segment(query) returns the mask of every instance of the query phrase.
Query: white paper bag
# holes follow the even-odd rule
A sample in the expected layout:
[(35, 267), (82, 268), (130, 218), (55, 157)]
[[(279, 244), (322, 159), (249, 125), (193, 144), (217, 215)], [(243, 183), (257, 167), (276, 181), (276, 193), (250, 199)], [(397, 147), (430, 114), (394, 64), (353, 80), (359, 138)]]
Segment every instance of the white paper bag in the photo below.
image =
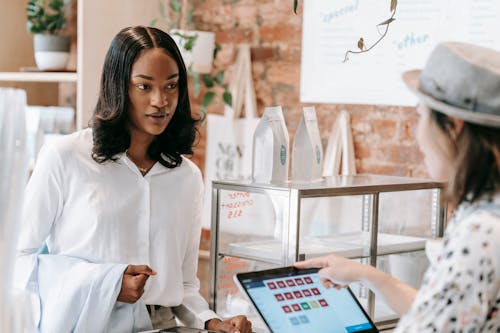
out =
[[(361, 217), (358, 208), (360, 198), (356, 199), (344, 196), (330, 197), (308, 199), (304, 199), (301, 208), (301, 219), (311, 221), (303, 227), (301, 237), (313, 237), (333, 233), (353, 231), (351, 221), (360, 220)], [(342, 111), (333, 124), (324, 157), (323, 174), (324, 177), (330, 176), (356, 174), (354, 151), (349, 115), (346, 111)], [(330, 219), (335, 216), (335, 220)]]
[(253, 160), (252, 177), (254, 182), (263, 183), (282, 183), (288, 181), (289, 155), (289, 138), (281, 106), (274, 107), (266, 107), (263, 115), (254, 133), (253, 148)]
[[(233, 97), (233, 108), (226, 106), (223, 115), (207, 114), (207, 142), (204, 179), (205, 177), (205, 206), (202, 227), (210, 229), (211, 215), (212, 180), (228, 180), (247, 179), (251, 178), (252, 158), (252, 145), (254, 131), (258, 123), (255, 95), (251, 71), (250, 49), (248, 45), (241, 45), (235, 64), (234, 79), (229, 86)], [(239, 118), (242, 110), (243, 103), (245, 107), (245, 114), (244, 118)]]
[(292, 179), (295, 181), (316, 181), (321, 180), (322, 172), (322, 165), (323, 155), (320, 134), (315, 109), (314, 107), (304, 107), (301, 119), (295, 134), (292, 152)]

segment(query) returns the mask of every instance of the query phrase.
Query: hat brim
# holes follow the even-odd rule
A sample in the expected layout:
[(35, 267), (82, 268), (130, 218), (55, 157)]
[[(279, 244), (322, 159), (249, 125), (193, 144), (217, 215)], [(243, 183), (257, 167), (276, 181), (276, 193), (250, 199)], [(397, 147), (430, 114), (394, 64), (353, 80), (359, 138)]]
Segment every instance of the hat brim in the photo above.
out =
[(420, 80), (421, 70), (411, 70), (403, 73), (402, 78), (409, 89), (419, 97), (429, 108), (445, 114), (449, 116), (461, 119), (467, 122), (490, 127), (500, 128), (500, 116), (491, 114), (481, 113), (453, 106), (436, 99), (420, 90)]

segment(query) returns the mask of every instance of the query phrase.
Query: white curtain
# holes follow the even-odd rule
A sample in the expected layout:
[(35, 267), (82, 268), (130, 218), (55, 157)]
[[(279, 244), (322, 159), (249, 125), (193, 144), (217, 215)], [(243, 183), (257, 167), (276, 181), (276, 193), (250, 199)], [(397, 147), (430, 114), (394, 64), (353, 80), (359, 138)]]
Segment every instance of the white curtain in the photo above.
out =
[(22, 295), (14, 295), (11, 282), (14, 262), (16, 241), (24, 190), (28, 175), (28, 162), (26, 144), (26, 127), (25, 122), (26, 94), (24, 90), (8, 88), (0, 88), (0, 273), (0, 332), (24, 332), (22, 321), (26, 320), (27, 313), (23, 313)]

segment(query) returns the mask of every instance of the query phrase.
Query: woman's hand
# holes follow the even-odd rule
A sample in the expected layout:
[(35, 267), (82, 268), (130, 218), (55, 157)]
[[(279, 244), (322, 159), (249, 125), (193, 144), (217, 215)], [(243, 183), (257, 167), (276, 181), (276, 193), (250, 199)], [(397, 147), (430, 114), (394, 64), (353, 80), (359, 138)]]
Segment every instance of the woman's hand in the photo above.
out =
[(300, 269), (311, 268), (323, 268), (318, 272), (321, 283), (327, 288), (332, 287), (338, 288), (345, 287), (350, 283), (362, 280), (367, 275), (367, 271), (374, 268), (342, 257), (334, 255), (329, 255), (322, 257), (314, 258), (309, 260), (295, 263), (295, 267)]
[(416, 290), (391, 276), (371, 266), (362, 264), (345, 258), (334, 255), (330, 255), (322, 257), (316, 258), (301, 262), (297, 262), (294, 266), (300, 269), (311, 268), (323, 268), (318, 272), (321, 283), (327, 288), (332, 287), (338, 289), (345, 287), (350, 283), (359, 281), (383, 299), (389, 307), (399, 315), (402, 315), (408, 311), (416, 296)]
[(121, 289), (117, 299), (117, 301), (133, 304), (143, 295), (144, 291), (144, 287), (147, 280), (151, 275), (156, 275), (156, 272), (146, 265), (129, 265), (124, 272), (122, 282)]
[(209, 330), (218, 331), (228, 333), (252, 333), (252, 325), (250, 321), (243, 315), (239, 315), (226, 320), (222, 321), (216, 318), (209, 320), (206, 324), (206, 328)]

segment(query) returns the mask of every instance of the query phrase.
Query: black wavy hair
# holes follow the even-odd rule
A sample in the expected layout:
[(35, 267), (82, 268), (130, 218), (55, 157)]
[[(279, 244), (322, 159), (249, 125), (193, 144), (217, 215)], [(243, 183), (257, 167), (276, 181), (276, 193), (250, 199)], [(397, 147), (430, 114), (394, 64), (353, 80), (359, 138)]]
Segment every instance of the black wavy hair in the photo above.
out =
[(188, 94), (187, 73), (181, 54), (175, 42), (167, 33), (155, 28), (140, 26), (123, 28), (113, 39), (105, 58), (103, 67), (99, 97), (90, 122), (93, 132), (93, 139), (92, 158), (97, 162), (116, 161), (118, 158), (117, 154), (123, 153), (130, 145), (130, 135), (126, 126), (130, 104), (128, 92), (132, 67), (143, 50), (155, 48), (162, 48), (176, 61), (179, 70), (178, 91), (178, 103), (174, 114), (166, 129), (153, 140), (147, 151), (148, 156), (168, 168), (174, 168), (180, 165), (182, 161), (181, 154), (193, 154), (192, 148), (197, 132), (196, 126), (198, 121), (192, 117)]

